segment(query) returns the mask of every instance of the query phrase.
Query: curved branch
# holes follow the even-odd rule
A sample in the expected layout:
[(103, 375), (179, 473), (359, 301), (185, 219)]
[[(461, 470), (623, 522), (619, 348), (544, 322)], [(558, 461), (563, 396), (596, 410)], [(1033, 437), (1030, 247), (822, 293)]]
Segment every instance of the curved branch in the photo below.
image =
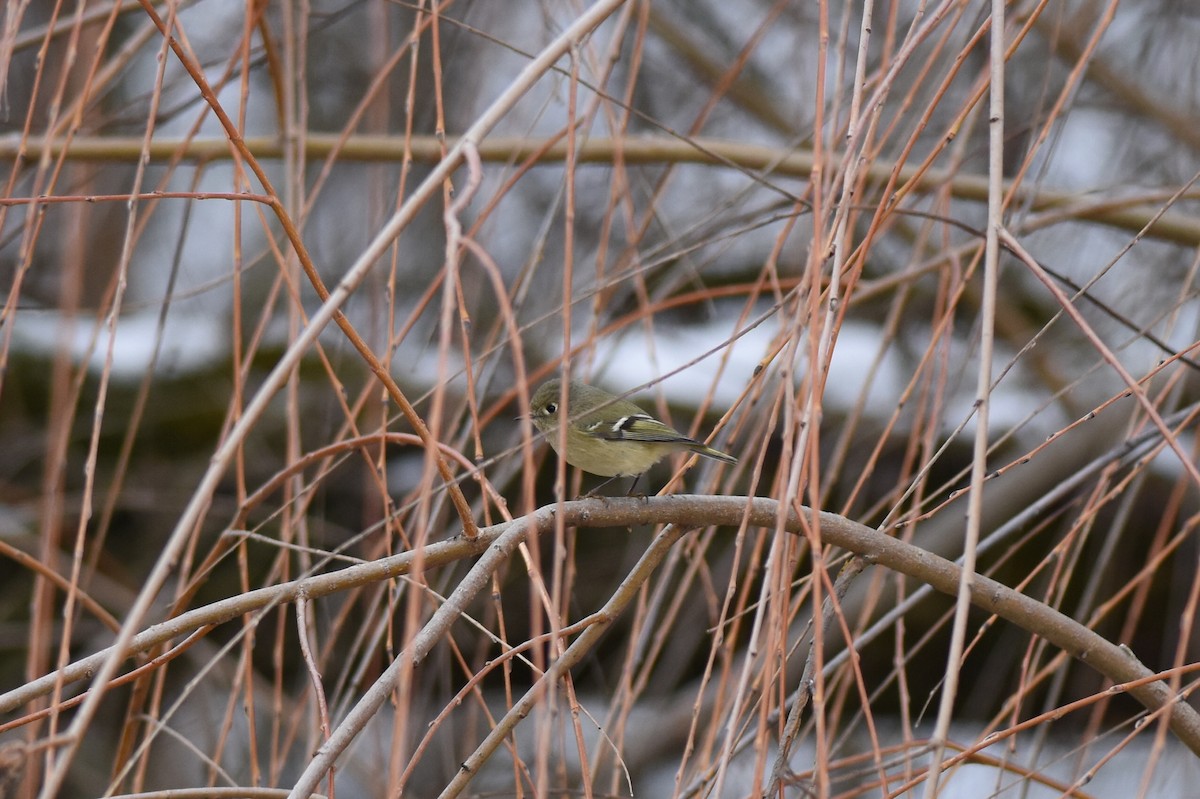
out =
[[(458, 537), (427, 546), (420, 554), (425, 571), (479, 554), (515, 525), (525, 526), (531, 536), (553, 531), (558, 512), (568, 527), (586, 528), (673, 523), (685, 529), (707, 526), (752, 526), (775, 529), (778, 501), (759, 497), (677, 495), (651, 498), (590, 498), (550, 506), (512, 521), (481, 529), (475, 538)], [(971, 591), (971, 603), (1049, 641), (1115, 683), (1130, 683), (1153, 675), (1127, 648), (1110, 642), (1064, 614), (987, 577), (977, 576)], [(136, 634), (125, 655), (131, 655), (201, 627), (235, 619), (248, 612), (295, 600), (299, 595), (316, 598), (407, 573), (417, 554), (411, 551), (336, 571), (249, 592), (198, 608)], [(869, 562), (911, 577), (951, 596), (957, 592), (959, 567), (945, 559), (836, 514), (818, 513), (820, 540), (858, 554)], [(1200, 756), (1200, 715), (1160, 680), (1128, 689), (1131, 696), (1152, 711), (1169, 707), (1171, 731), (1194, 753)], [(25, 703), (50, 693), (57, 681), (67, 684), (87, 678), (112, 652), (106, 649), (0, 695), (0, 712), (13, 712)], [(805, 508), (803, 515), (790, 511), (783, 526), (787, 532), (800, 534), (815, 521), (813, 513)]]

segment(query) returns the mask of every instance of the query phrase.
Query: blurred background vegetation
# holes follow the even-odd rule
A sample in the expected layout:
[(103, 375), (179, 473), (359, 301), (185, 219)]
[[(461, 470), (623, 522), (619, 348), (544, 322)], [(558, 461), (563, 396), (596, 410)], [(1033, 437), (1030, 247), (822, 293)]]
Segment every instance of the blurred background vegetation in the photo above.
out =
[[(0, 201), (0, 538), (1, 688), (8, 691), (108, 645), (192, 502), (200, 509), (166, 585), (137, 629), (205, 603), (459, 535), (462, 522), (424, 446), (406, 418), (343, 330), (329, 324), (311, 344), (300, 338), (322, 303), (298, 251), (331, 289), (364, 257), (371, 267), (344, 305), (347, 320), (422, 417), (480, 526), (527, 513), (556, 498), (556, 462), (520, 419), (533, 386), (561, 370), (634, 397), (653, 413), (741, 458), (738, 466), (672, 461), (643, 479), (642, 490), (763, 495), (839, 513), (952, 559), (961, 553), (975, 427), (988, 157), (988, 11), (985, 4), (679, 0), (628, 1), (527, 86), (479, 146), (480, 169), (458, 168), (389, 236), (377, 239), (459, 137), (586, 8), (571, 2), (97, 2), (66, 8), (43, 2), (6, 5), (0, 44), (6, 177)], [(1152, 670), (1178, 669), (1183, 691), (1197, 651), (1196, 442), (1200, 131), (1200, 13), (1189, 2), (1009, 2), (1006, 13), (1003, 225), (1071, 300), (1083, 323), (1011, 252), (1001, 256), (979, 569), (1131, 648)], [(693, 532), (643, 588), (643, 596), (467, 789), (470, 796), (760, 796), (765, 789), (780, 728), (812, 647), (812, 576), (842, 561), (774, 530)], [(183, 654), (112, 690), (80, 745), (62, 797), (210, 786), (288, 787), (323, 739), (320, 710), (297, 636), (308, 637), (334, 724), (407, 643), (471, 565), (466, 562), (336, 593), (304, 606), (280, 605), (213, 627)], [(339, 796), (436, 796), (493, 723), (558, 653), (542, 636), (594, 613), (628, 572), (656, 531), (618, 528), (530, 541), (351, 746), (338, 771)], [(1132, 731), (1145, 710), (1027, 632), (977, 612), (970, 620), (952, 741), (963, 748), (1046, 711), (1095, 694), (1087, 708), (1042, 721), (987, 752), (1009, 764), (952, 771), (943, 795), (1059, 796), (1086, 780), (1090, 795), (1185, 796), (1197, 763), (1155, 723)], [(951, 599), (933, 594), (903, 605), (919, 585), (869, 568), (843, 598), (844, 629), (824, 631), (817, 648), (828, 663), (853, 639), (859, 658), (831, 662), (781, 794), (894, 795), (919, 774), (945, 674)], [(9, 711), (3, 740), (46, 741), (74, 717), (60, 702), (83, 684)], [(296, 360), (260, 414), (251, 402), (284, 358)], [(23, 795), (34, 796), (54, 748), (26, 763)], [(498, 644), (535, 643), (501, 669)], [(568, 471), (567, 497), (595, 484)]]

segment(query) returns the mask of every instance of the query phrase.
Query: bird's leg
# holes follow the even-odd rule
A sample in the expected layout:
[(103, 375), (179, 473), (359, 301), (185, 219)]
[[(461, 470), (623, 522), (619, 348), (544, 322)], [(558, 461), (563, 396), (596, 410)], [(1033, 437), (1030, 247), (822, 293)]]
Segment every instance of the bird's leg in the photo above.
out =
[(602, 489), (617, 480), (620, 479), (621, 475), (617, 475), (607, 479), (584, 494), (583, 497), (602, 498), (607, 498), (606, 496), (599, 493)]

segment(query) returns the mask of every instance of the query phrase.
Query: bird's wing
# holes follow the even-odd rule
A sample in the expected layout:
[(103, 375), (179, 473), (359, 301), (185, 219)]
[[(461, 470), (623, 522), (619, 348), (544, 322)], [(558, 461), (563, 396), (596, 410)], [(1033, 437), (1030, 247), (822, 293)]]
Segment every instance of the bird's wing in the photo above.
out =
[(597, 422), (584, 428), (594, 436), (607, 440), (623, 440), (651, 442), (693, 443), (690, 439), (664, 423), (644, 413), (625, 415), (614, 423)]

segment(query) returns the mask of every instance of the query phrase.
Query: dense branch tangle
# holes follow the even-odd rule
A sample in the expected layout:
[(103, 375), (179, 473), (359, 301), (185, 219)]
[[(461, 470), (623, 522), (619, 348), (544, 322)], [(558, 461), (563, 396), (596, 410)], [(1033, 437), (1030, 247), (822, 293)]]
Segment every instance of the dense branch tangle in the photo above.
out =
[[(775, 528), (779, 504), (773, 499), (724, 496), (675, 495), (650, 498), (586, 499), (546, 506), (528, 516), (482, 529), (476, 538), (459, 537), (429, 545), (422, 553), (407, 552), (337, 571), (247, 592), (185, 613), (136, 635), (128, 656), (169, 640), (237, 618), (247, 613), (304, 597), (314, 599), (407, 573), (418, 553), (425, 569), (432, 569), (483, 553), (501, 537), (517, 531), (520, 539), (553, 531), (558, 520), (571, 529), (671, 523), (683, 531), (707, 526)], [(1054, 644), (1117, 684), (1134, 683), (1124, 688), (1150, 711), (1167, 715), (1172, 732), (1192, 751), (1200, 756), (1200, 716), (1127, 650), (1108, 641), (1058, 611), (980, 574), (975, 580), (971, 595), (972, 604)], [(867, 562), (902, 573), (949, 595), (957, 590), (959, 569), (955, 564), (912, 545), (837, 515), (804, 509), (787, 513), (783, 529), (855, 553)], [(49, 694), (58, 680), (68, 684), (85, 678), (112, 652), (102, 651), (0, 696), (0, 712), (12, 712), (36, 697)]]

